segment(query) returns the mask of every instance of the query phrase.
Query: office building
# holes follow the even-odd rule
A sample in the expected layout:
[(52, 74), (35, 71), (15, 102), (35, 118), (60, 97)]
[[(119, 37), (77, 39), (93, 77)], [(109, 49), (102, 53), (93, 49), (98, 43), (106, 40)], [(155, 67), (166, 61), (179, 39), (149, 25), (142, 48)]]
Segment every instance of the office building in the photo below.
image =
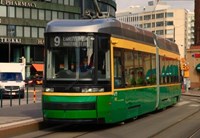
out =
[(181, 56), (181, 57), (185, 57), (187, 47), (188, 49), (193, 43), (194, 45), (194, 13), (187, 10), (178, 8), (177, 9), (171, 8), (170, 9), (170, 5), (165, 4), (167, 3), (161, 2), (155, 3), (152, 1), (149, 5), (144, 7), (138, 6), (134, 6), (130, 7), (127, 11), (117, 13), (116, 17), (121, 21), (142, 28), (146, 29), (155, 33), (156, 34), (173, 41), (178, 44)]
[[(1, 50), (0, 62), (19, 62), (21, 57), (25, 57), (27, 66), (26, 69), (26, 76), (34, 75), (37, 71), (38, 72), (42, 73), (43, 69), (43, 59), (44, 37), (45, 27), (48, 22), (52, 20), (61, 19), (79, 19), (84, 17), (86, 9), (87, 10), (95, 11), (95, 7), (91, 0), (0, 0), (0, 52)], [(116, 5), (115, 0), (102, 0), (97, 2), (103, 14), (109, 17), (115, 17)]]

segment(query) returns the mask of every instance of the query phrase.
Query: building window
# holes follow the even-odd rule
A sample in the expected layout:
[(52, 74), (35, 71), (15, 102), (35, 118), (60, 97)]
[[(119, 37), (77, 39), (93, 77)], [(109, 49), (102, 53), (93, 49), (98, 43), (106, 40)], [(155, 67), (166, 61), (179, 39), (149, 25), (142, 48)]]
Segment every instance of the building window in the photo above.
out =
[(70, 0), (70, 6), (74, 6), (74, 0)]
[(32, 36), (33, 38), (37, 38), (38, 36), (38, 28), (36, 27), (32, 27), (32, 32), (31, 30)]
[(2, 17), (6, 17), (6, 6), (0, 6), (0, 16)]
[(164, 26), (164, 22), (156, 22), (156, 27), (159, 27)]
[(58, 12), (58, 19), (63, 19), (64, 17), (64, 16), (63, 12)]
[(75, 17), (76, 16), (72, 13), (69, 14), (69, 19), (74, 19)]
[(174, 21), (166, 21), (166, 26), (170, 26), (174, 25), (173, 22)]
[(45, 13), (45, 17), (47, 21), (50, 21), (51, 19), (51, 11), (50, 10), (46, 10)]
[(8, 17), (12, 17), (15, 18), (15, 7), (8, 7), (8, 15), (9, 13)]
[(24, 8), (24, 18), (26, 19), (30, 19), (30, 8)]
[(144, 26), (144, 28), (151, 28), (151, 23), (145, 23)]
[(152, 28), (156, 27), (155, 26), (155, 22), (152, 23)]
[(36, 19), (37, 21), (38, 17), (38, 10), (36, 9), (31, 9), (31, 13), (32, 19)]
[(39, 20), (44, 20), (44, 10), (39, 10)]
[(58, 4), (63, 4), (64, 3), (63, 0), (58, 0)]
[(164, 13), (158, 13), (160, 14), (156, 14), (156, 19), (160, 18), (164, 18)]
[(142, 15), (141, 17), (140, 15), (140, 21), (144, 20), (143, 19)]
[(76, 19), (80, 19), (80, 15), (78, 14), (74, 14), (74, 18)]
[(30, 27), (24, 27), (24, 37), (30, 37)]
[(155, 14), (152, 14), (152, 19), (155, 19)]
[(44, 28), (39, 28), (39, 38), (44, 38)]
[(64, 0), (64, 5), (69, 5), (69, 0)]
[(166, 15), (164, 16), (169, 17), (173, 17), (173, 13), (171, 11), (170, 13), (166, 13)]
[(144, 20), (150, 20), (151, 19), (151, 15), (145, 15), (144, 18)]
[(174, 34), (174, 30), (172, 29), (168, 29), (170, 30), (166, 30), (165, 33), (166, 34), (170, 35), (169, 34), (171, 35), (172, 34)]
[(19, 37), (23, 37), (23, 27), (21, 26), (16, 26), (16, 36)]
[(7, 36), (7, 30), (6, 32), (7, 28), (6, 25), (0, 25), (0, 31), (1, 29), (0, 34), (2, 36)]
[(23, 18), (23, 9), (20, 7), (16, 7), (16, 18)]
[(52, 0), (52, 3), (58, 3), (58, 1), (56, 0)]
[(14, 25), (8, 25), (8, 29), (7, 32), (8, 34), (7, 35), (11, 37), (15, 37), (16, 35), (16, 26)]
[(69, 19), (69, 13), (64, 13), (64, 19)]
[(164, 33), (164, 31), (162, 30), (156, 30), (156, 34), (159, 35), (163, 35)]
[(52, 11), (52, 19), (57, 19), (58, 17), (58, 16), (57, 13), (58, 15), (57, 11)]

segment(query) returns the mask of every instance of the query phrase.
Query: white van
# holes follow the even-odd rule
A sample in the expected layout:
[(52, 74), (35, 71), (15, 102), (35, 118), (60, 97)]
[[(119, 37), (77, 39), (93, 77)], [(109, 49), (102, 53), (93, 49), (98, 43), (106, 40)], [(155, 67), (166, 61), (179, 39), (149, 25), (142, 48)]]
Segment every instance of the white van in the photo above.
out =
[(24, 98), (25, 92), (25, 81), (24, 83), (25, 75), (25, 64), (23, 63), (0, 63), (0, 91), (3, 97), (10, 96), (20, 96), (20, 98)]

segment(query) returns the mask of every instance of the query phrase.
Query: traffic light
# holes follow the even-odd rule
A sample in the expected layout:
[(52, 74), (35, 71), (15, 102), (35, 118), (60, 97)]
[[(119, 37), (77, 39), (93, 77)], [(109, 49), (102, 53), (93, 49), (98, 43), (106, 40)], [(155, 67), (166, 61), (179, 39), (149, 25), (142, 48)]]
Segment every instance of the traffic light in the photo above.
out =
[(185, 70), (186, 66), (186, 64), (184, 63), (179, 64), (181, 65), (181, 70)]

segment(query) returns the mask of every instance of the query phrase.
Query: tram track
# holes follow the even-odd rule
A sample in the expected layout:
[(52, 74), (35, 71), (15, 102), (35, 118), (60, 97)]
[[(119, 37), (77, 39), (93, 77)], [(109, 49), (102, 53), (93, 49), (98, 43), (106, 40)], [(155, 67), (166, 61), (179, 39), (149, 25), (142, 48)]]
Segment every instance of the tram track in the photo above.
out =
[[(98, 136), (98, 138), (108, 137), (120, 137), (129, 138), (133, 136), (133, 135), (137, 138), (166, 138), (171, 137), (194, 138), (198, 138), (200, 131), (200, 122), (198, 121), (200, 117), (200, 103), (198, 98), (191, 98), (183, 97), (179, 104), (176, 105), (172, 108), (167, 109), (157, 113), (147, 114), (147, 116), (139, 118), (134, 121), (125, 122), (125, 125), (120, 124), (106, 125), (83, 125), (77, 124), (59, 125), (49, 128), (41, 130), (22, 136), (14, 137), (17, 138), (25, 138), (29, 137), (34, 138), (50, 138), (57, 137), (62, 138), (66, 137), (71, 138), (82, 138), (93, 137)], [(152, 123), (154, 127), (149, 127)], [(123, 131), (126, 135), (122, 135)], [(145, 127), (145, 132), (144, 130)]]
[[(186, 117), (181, 119), (182, 120), (179, 120), (176, 122), (166, 127), (154, 134), (149, 137), (152, 138), (157, 138), (161, 135), (163, 134), (161, 133), (167, 133), (168, 130), (171, 129), (176, 126), (179, 125), (184, 122), (190, 120), (196, 115), (198, 116), (199, 113), (200, 115), (200, 109), (197, 110), (191, 114), (187, 116)], [(190, 135), (185, 138), (194, 138), (197, 133), (200, 133), (200, 127), (199, 127), (190, 134), (187, 135)], [(187, 100), (186, 99), (192, 102), (198, 103), (198, 104), (200, 103), (199, 100), (195, 99), (189, 99), (185, 97), (182, 97), (182, 99), (183, 99)]]
[[(200, 133), (200, 128), (198, 129), (189, 137), (187, 138), (195, 138), (196, 136), (196, 134)], [(198, 137), (198, 136), (197, 135), (197, 137)]]

